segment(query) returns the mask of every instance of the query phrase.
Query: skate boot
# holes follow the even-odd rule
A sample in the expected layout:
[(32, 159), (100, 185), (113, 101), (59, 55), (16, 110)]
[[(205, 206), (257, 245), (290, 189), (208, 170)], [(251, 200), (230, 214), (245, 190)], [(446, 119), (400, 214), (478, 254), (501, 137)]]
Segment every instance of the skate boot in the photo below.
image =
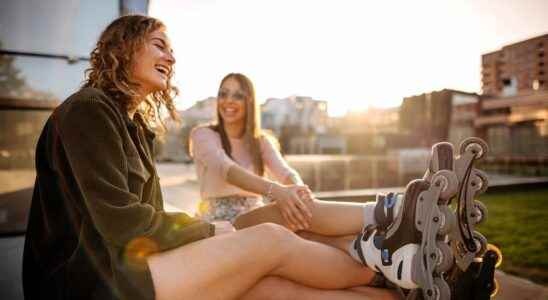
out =
[(386, 194), (377, 194), (375, 203), (376, 203), (374, 210), (374, 215), (376, 226), (376, 230), (385, 232), (388, 228), (394, 221), (397, 213), (400, 209), (403, 202), (404, 193), (395, 193), (391, 192)]
[[(374, 222), (369, 223), (374, 225), (378, 231), (385, 230), (394, 222), (395, 216), (401, 205), (403, 197), (403, 193), (396, 193), (390, 192), (386, 194), (377, 194), (376, 197), (374, 209)], [(432, 154), (429, 162), (429, 166), (423, 178), (425, 180), (431, 183), (435, 173), (442, 170), (449, 171), (453, 171), (453, 146), (449, 143), (437, 143), (432, 149)], [(440, 197), (440, 205), (446, 204), (450, 201), (451, 197)], [(456, 224), (456, 220), (454, 220), (454, 214), (447, 214), (451, 219), (449, 225)], [(448, 209), (445, 207), (440, 207), (440, 209), (444, 210)], [(448, 229), (449, 229), (449, 226), (441, 226)], [(438, 178), (443, 181), (443, 176)]]
[(361, 261), (375, 271), (380, 272), (391, 282), (404, 289), (421, 289), (424, 299), (435, 299), (450, 300), (450, 289), (442, 274), (449, 269), (453, 260), (450, 249), (447, 244), (436, 239), (442, 227), (441, 219), (444, 218), (443, 213), (439, 208), (439, 204), (454, 196), (457, 191), (458, 182), (454, 172), (447, 170), (442, 170), (432, 175), (432, 183), (425, 180), (415, 180), (409, 183), (402, 198), (396, 198), (398, 205), (393, 213), (395, 217), (393, 222), (386, 229), (369, 226), (355, 239), (354, 248)]

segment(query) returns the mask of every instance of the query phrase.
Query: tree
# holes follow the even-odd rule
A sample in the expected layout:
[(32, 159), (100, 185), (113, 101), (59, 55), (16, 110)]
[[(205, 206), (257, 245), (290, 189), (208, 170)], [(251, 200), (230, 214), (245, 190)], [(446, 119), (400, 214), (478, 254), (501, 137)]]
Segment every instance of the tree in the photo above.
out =
[[(6, 55), (0, 55), (0, 95), (14, 95), (25, 86), (25, 80), (21, 77), (20, 72), (14, 65), (14, 57)], [(0, 48), (2, 47), (2, 43), (0, 41)]]

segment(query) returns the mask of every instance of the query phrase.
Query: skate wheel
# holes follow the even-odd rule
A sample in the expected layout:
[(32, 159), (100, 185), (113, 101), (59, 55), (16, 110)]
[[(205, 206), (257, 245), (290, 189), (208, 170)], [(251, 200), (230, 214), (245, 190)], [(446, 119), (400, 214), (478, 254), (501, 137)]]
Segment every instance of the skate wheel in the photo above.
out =
[(456, 219), (455, 215), (451, 209), (446, 205), (440, 205), (439, 208), (443, 216), (442, 219), (442, 224), (437, 234), (443, 236), (449, 234), (456, 224)]
[(477, 200), (475, 200), (474, 199), (472, 212), (470, 216), (474, 221), (476, 226), (477, 225), (483, 223), (487, 220), (488, 212), (487, 207), (481, 202)]
[(423, 291), (425, 295), (424, 299), (448, 300), (452, 299), (451, 298), (451, 293), (450, 288), (447, 282), (441, 278), (440, 277), (436, 277), (434, 278), (433, 287), (433, 291), (428, 289), (424, 290)]
[(473, 239), (476, 245), (476, 249), (475, 254), (476, 257), (481, 257), (486, 252), (487, 248), (487, 240), (482, 234), (477, 231), (474, 231), (473, 234)]
[(488, 186), (488, 181), (486, 173), (480, 170), (474, 168), (473, 172), (474, 176), (471, 182), (471, 183), (476, 186), (480, 186), (476, 190), (474, 195), (477, 196), (483, 193), (487, 190)]
[(441, 273), (443, 273), (449, 270), (453, 265), (454, 261), (454, 257), (448, 244), (442, 241), (438, 240), (437, 242), (436, 240), (437, 256), (437, 260), (435, 268), (436, 272)]
[(444, 200), (448, 200), (454, 196), (458, 191), (458, 179), (456, 175), (453, 171), (445, 170), (440, 170), (434, 174), (434, 176), (432, 180), (432, 184), (436, 186), (440, 186), (442, 187), (441, 191), (440, 198)]
[(500, 286), (498, 280), (494, 278), (493, 281), (493, 286), (492, 290), (490, 294), (490, 298), (494, 298), (497, 294), (499, 290)]
[(495, 264), (495, 268), (497, 268), (501, 265), (503, 258), (502, 252), (501, 251), (498, 247), (494, 245), (489, 243), (486, 250), (487, 251), (491, 250), (495, 252), (497, 256), (497, 260)]
[(483, 158), (487, 153), (489, 149), (487, 143), (481, 139), (476, 137), (472, 137), (464, 140), (460, 145), (459, 151), (461, 155), (468, 151), (471, 151), (474, 155), (476, 160)]

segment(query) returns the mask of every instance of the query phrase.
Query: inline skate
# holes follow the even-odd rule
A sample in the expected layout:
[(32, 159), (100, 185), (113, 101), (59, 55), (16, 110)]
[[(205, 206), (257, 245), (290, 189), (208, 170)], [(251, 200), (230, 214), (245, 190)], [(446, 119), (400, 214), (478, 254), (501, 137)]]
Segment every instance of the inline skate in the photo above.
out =
[[(498, 289), (498, 284), (494, 278), (494, 268), (501, 264), (502, 254), (495, 246), (488, 244), (486, 238), (474, 229), (476, 225), (486, 221), (487, 209), (482, 203), (472, 198), (486, 191), (488, 183), (486, 175), (473, 167), (474, 163), (485, 156), (488, 150), (487, 144), (479, 138), (469, 138), (461, 143), (459, 156), (454, 157), (453, 145), (446, 142), (438, 143), (433, 146), (427, 171), (421, 180), (416, 180), (409, 183), (404, 194), (396, 194), (378, 195), (375, 210), (375, 217), (377, 224), (366, 227), (363, 232), (354, 242), (355, 252), (361, 261), (372, 269), (382, 273), (388, 280), (404, 290), (407, 299), (469, 299), (469, 293), (478, 296), (474, 299), (487, 299), (485, 295), (493, 296)], [(451, 208), (452, 203), (457, 209)]]
[[(392, 213), (387, 213), (380, 217), (376, 212), (376, 219), (380, 226), (368, 226), (354, 241), (354, 252), (362, 262), (373, 270), (380, 272), (391, 282), (404, 289), (414, 289), (421, 288), (424, 299), (450, 299), (450, 288), (443, 274), (451, 267), (453, 259), (450, 249), (445, 242), (438, 240), (439, 233), (444, 231), (442, 221), (446, 217), (440, 207), (439, 203), (445, 203), (457, 193), (458, 183), (456, 175), (451, 170), (441, 170), (432, 175), (432, 182), (421, 179), (411, 181), (407, 186), (404, 194), (385, 197), (377, 203), (377, 207), (388, 207), (393, 209)], [(390, 215), (394, 217), (390, 225), (383, 226)]]

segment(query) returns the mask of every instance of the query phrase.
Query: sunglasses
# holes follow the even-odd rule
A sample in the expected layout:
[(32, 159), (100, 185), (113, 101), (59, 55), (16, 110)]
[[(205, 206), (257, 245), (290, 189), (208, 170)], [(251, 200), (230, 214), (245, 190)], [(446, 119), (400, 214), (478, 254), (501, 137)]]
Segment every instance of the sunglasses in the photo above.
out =
[(245, 95), (241, 92), (238, 91), (232, 94), (227, 91), (223, 90), (219, 90), (218, 95), (218, 99), (221, 100), (225, 100), (229, 98), (229, 97), (237, 101), (245, 101)]

